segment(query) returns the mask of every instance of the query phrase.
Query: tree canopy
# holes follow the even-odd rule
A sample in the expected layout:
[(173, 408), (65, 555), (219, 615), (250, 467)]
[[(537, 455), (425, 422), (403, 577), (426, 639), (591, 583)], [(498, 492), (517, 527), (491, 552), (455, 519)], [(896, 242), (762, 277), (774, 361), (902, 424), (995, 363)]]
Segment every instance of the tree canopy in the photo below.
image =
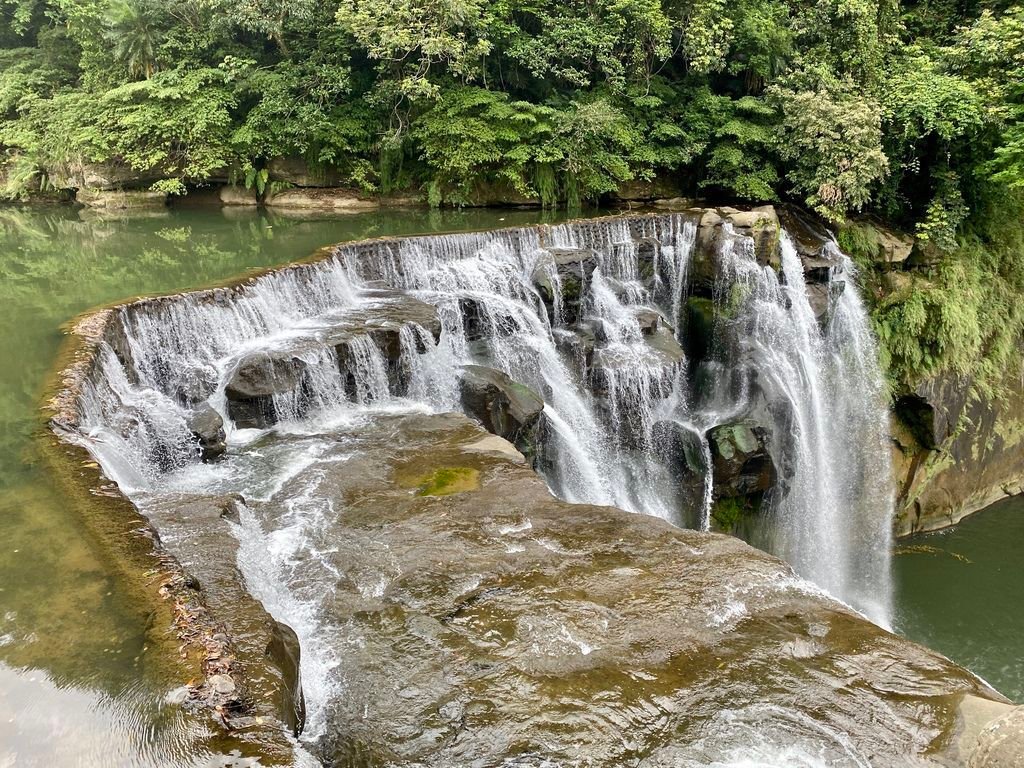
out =
[(835, 222), (858, 210), (883, 214), (940, 246), (950, 248), (966, 222), (1024, 187), (1024, 7), (998, 2), (855, 0), (428, 0), (0, 0), (0, 140), (7, 195), (17, 194), (30, 181), (69, 164), (110, 161), (125, 164), (166, 191), (181, 192), (208, 179), (256, 179), (274, 157), (297, 157), (367, 192), (419, 188), (435, 203), (465, 203), (481, 185), (499, 185), (553, 205), (593, 200), (629, 181), (671, 177), (690, 192), (748, 201), (796, 200)]

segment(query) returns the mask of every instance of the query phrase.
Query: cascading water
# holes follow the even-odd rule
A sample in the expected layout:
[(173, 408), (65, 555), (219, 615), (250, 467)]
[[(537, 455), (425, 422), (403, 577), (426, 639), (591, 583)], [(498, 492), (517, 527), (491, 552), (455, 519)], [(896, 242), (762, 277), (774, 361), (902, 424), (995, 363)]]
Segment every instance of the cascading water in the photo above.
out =
[[(460, 407), (460, 366), (487, 365), (536, 392), (544, 401), (544, 435), (536, 463), (553, 492), (568, 501), (612, 505), (707, 529), (719, 494), (715, 468), (721, 452), (714, 430), (723, 427), (762, 436), (775, 477), (749, 534), (756, 543), (786, 558), (799, 572), (884, 625), (888, 620), (891, 497), (882, 384), (864, 309), (854, 288), (850, 261), (827, 245), (826, 308), (812, 306), (803, 264), (788, 236), (781, 234), (778, 272), (759, 258), (752, 239), (724, 225), (700, 255), (718, 265), (715, 278), (701, 289), (693, 275), (698, 223), (680, 214), (577, 222), (553, 227), (342, 245), (325, 261), (272, 273), (240, 286), (130, 305), (119, 310), (120, 333), (107, 340), (81, 398), (80, 439), (144, 509), (146, 495), (172, 491), (243, 492), (250, 499), (270, 498), (330, 446), (317, 435), (389, 410), (442, 413)], [(338, 663), (319, 608), (324, 592), (309, 572), (293, 584), (295, 557), (309, 562), (324, 516), (340, 513), (323, 500), (297, 493), (278, 531), (267, 531), (253, 514), (241, 518), (241, 569), (269, 610), (300, 634), (306, 677), (322, 681)], [(222, 417), (228, 448), (227, 460), (203, 465), (191, 419), (207, 404)], [(713, 305), (715, 320), (699, 356), (687, 336), (688, 300), (698, 288)], [(302, 455), (281, 457), (259, 442), (269, 431), (302, 436)], [(310, 733), (318, 728), (316, 690), (311, 690)]]
[[(889, 618), (891, 528), (880, 513), (892, 510), (890, 453), (885, 448), (886, 418), (882, 403), (883, 384), (865, 311), (853, 285), (840, 279), (853, 276), (852, 263), (833, 246), (828, 246), (834, 266), (829, 285), (842, 289), (830, 302), (827, 322), (823, 330), (808, 298), (803, 266), (789, 237), (783, 234), (780, 244), (781, 272), (756, 264), (749, 242), (732, 237), (723, 249), (718, 301), (732, 316), (734, 346), (724, 352), (724, 363), (746, 381), (757, 377), (757, 403), (746, 402), (749, 391), (735, 401), (740, 408), (761, 411), (761, 418), (774, 424), (769, 449), (784, 478), (771, 490), (770, 520), (755, 537), (758, 543), (788, 560), (798, 572), (858, 608), (883, 626)], [(730, 420), (713, 410), (719, 420)]]

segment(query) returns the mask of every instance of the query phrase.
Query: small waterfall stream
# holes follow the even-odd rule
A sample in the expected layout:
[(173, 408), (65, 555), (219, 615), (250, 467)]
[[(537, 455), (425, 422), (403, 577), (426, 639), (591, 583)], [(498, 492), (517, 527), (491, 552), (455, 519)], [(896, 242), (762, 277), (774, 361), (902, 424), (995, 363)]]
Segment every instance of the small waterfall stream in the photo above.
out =
[[(81, 398), (80, 439), (143, 509), (148, 495), (172, 492), (241, 492), (251, 499), (269, 498), (326, 449), (319, 436), (383, 411), (459, 411), (461, 365), (488, 365), (542, 397), (544, 430), (535, 463), (554, 494), (568, 501), (610, 505), (707, 530), (715, 507), (731, 493), (715, 470), (732, 449), (721, 441), (724, 428), (748, 458), (733, 486), (744, 489), (751, 471), (772, 479), (771, 486), (750, 491), (761, 503), (743, 532), (751, 541), (785, 558), (804, 576), (885, 626), (889, 620), (889, 563), (892, 502), (881, 378), (865, 311), (857, 293), (849, 260), (828, 243), (821, 256), (828, 274), (811, 282), (804, 262), (785, 231), (779, 237), (777, 269), (760, 259), (752, 238), (723, 224), (710, 243), (702, 242), (697, 220), (680, 214), (574, 222), (558, 226), (341, 245), (324, 261), (273, 272), (239, 286), (141, 302), (118, 309), (119, 334), (108, 338)], [(300, 633), (306, 674), (320, 680), (337, 661), (316, 617), (317, 579), (308, 573), (292, 591), (288, 572), (301, 547), (318, 547), (316, 530), (331, 501), (297, 495), (286, 527), (265, 532), (251, 515), (241, 520), (242, 568), (258, 598)], [(204, 407), (222, 418), (228, 450), (224, 461), (202, 463), (193, 420)], [(306, 437), (302, 455), (279, 456), (259, 442), (269, 430)], [(691, 309), (695, 298), (714, 306), (714, 324), (696, 350)], [(717, 264), (713, 281), (699, 282), (694, 259)], [(815, 289), (825, 298), (813, 306)]]

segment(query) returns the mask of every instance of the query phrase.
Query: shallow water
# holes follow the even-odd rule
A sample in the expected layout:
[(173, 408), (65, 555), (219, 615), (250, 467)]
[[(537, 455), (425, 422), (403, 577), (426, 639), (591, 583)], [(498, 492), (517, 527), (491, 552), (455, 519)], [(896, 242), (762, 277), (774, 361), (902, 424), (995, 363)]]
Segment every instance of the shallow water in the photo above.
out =
[(1024, 542), (1024, 497), (1005, 500), (968, 518), (953, 528), (900, 541), (894, 561), (898, 631), (939, 651), (975, 672), (1017, 703), (1024, 703), (1024, 566), (1021, 559), (1021, 547)]
[(61, 744), (74, 744), (79, 765), (191, 765), (194, 757), (184, 758), (187, 729), (160, 703), (167, 692), (147, 661), (146, 633), (147, 611), (119, 581), (83, 524), (56, 491), (34, 437), (41, 432), (38, 403), (63, 340), (60, 326), (90, 308), (139, 295), (174, 292), (222, 280), (243, 272), (308, 257), (318, 247), (344, 240), (381, 236), (524, 225), (552, 218), (538, 211), (483, 211), (442, 213), (395, 211), (312, 220), (295, 220), (248, 211), (176, 209), (120, 218), (92, 218), (69, 207), (23, 209), (6, 207), (0, 209), (0, 689), (0, 766), (65, 765)]

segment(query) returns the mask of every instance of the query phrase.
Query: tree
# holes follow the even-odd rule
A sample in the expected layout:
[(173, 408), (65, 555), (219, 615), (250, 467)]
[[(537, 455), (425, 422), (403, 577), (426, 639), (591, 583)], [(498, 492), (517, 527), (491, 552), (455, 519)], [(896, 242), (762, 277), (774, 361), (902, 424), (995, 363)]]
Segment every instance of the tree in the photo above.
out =
[(440, 86), (430, 78), (432, 74), (448, 74), (464, 82), (476, 80), (480, 73), (480, 60), (490, 52), (491, 44), (487, 36), (488, 23), (492, 18), (486, 0), (341, 0), (337, 13), (337, 21), (366, 51), (369, 57), (385, 63), (397, 80), (397, 89), (402, 96), (412, 99), (437, 97)]
[(264, 36), (273, 42), (283, 56), (291, 56), (291, 50), (286, 40), (289, 24), (307, 22), (316, 18), (318, 8), (324, 4), (313, 0), (213, 0), (219, 11), (225, 14), (232, 24), (253, 33)]
[(157, 53), (160, 35), (158, 23), (158, 5), (148, 0), (113, 0), (107, 9), (103, 34), (112, 47), (114, 60), (125, 68), (131, 78), (150, 78), (158, 68)]
[(820, 81), (814, 91), (795, 77), (791, 86), (775, 86), (768, 92), (781, 110), (783, 119), (778, 131), (779, 155), (791, 165), (788, 178), (795, 192), (804, 196), (805, 203), (827, 219), (840, 222), (848, 212), (861, 210), (871, 199), (873, 186), (888, 173), (888, 160), (882, 149), (881, 106), (867, 97), (860, 96), (851, 81)]
[(701, 186), (721, 189), (738, 198), (755, 201), (777, 200), (776, 186), (779, 182), (779, 174), (773, 158), (775, 141), (774, 124), (778, 117), (772, 106), (757, 98), (747, 96), (735, 101), (727, 100), (730, 117), (715, 132), (715, 141), (707, 165), (707, 177), (701, 182)]

